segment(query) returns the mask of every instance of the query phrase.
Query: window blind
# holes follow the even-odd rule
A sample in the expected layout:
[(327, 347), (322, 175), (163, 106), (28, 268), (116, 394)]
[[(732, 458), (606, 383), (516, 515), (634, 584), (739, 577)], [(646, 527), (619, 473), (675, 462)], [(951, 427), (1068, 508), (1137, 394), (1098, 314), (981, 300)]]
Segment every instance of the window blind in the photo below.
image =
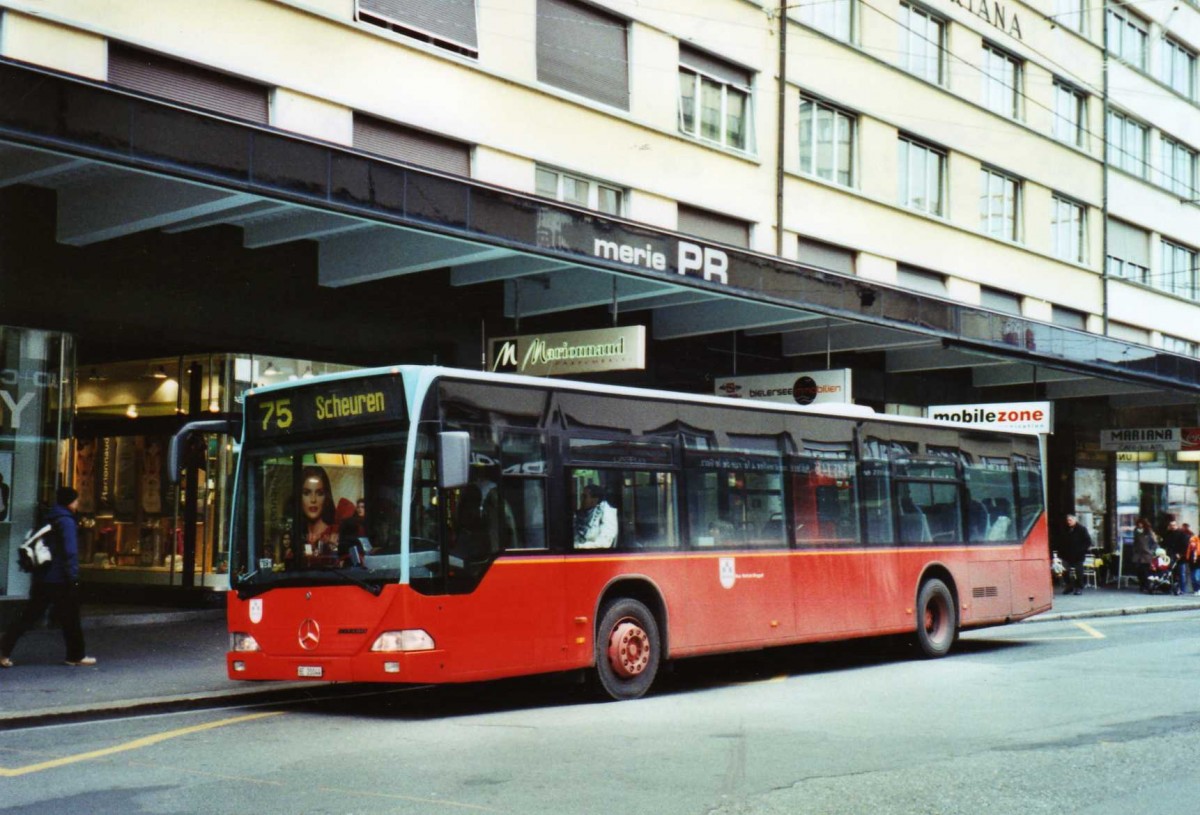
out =
[(571, 0), (538, 0), (536, 50), (538, 81), (626, 110), (629, 106), (628, 58), (627, 27), (625, 21)]
[(269, 122), (268, 90), (265, 86), (148, 52), (135, 49), (116, 43), (109, 43), (108, 81), (114, 85), (239, 118), (265, 124)]
[(470, 145), (465, 143), (384, 121), (360, 114), (355, 114), (353, 126), (353, 145), (357, 149), (462, 176), (470, 176)]
[(680, 64), (709, 75), (723, 82), (741, 87), (748, 88), (751, 82), (751, 72), (681, 43), (680, 48)]
[(358, 0), (358, 7), (360, 11), (396, 24), (475, 49), (478, 45), (475, 0)]
[(1149, 257), (1149, 238), (1148, 233), (1141, 229), (1120, 221), (1109, 219), (1108, 224), (1108, 240), (1107, 255), (1147, 268), (1150, 266)]
[(823, 269), (850, 274), (854, 274), (855, 258), (855, 253), (845, 248), (803, 237), (798, 237), (798, 259), (801, 263)]
[(738, 219), (701, 209), (680, 205), (678, 209), (678, 232), (711, 239), (719, 242), (741, 247), (749, 247), (749, 223)]

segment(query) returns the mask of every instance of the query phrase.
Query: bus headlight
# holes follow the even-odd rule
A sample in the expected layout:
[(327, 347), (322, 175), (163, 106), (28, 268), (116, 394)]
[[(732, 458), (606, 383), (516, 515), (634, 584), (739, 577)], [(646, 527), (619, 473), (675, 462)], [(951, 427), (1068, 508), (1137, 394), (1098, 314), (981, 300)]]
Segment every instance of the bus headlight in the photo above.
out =
[(261, 651), (260, 647), (255, 638), (250, 634), (239, 632), (231, 632), (230, 637), (230, 650), (236, 652), (244, 652)]
[(435, 644), (431, 636), (423, 630), (415, 629), (408, 630), (389, 631), (381, 633), (370, 649), (373, 652), (401, 652), (431, 650), (435, 649)]

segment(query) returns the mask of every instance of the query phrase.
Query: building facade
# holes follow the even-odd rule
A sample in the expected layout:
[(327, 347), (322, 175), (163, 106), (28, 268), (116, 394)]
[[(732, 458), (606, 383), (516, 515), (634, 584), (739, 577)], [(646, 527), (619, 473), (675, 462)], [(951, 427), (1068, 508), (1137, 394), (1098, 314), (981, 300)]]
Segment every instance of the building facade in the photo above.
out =
[[(730, 0), (645, 4), (615, 0), (214, 0), (201, 4), (98, 0), (0, 0), (0, 321), (0, 326), (66, 334), (74, 349), (64, 377), (83, 394), (89, 371), (128, 361), (177, 360), (181, 378), (195, 360), (274, 357), (356, 365), (426, 360), (477, 368), (492, 338), (575, 328), (646, 325), (646, 368), (601, 376), (615, 381), (711, 392), (715, 379), (740, 374), (852, 370), (853, 399), (882, 411), (917, 413), (932, 404), (1052, 403), (1055, 420), (1049, 448), (1053, 512), (1081, 511), (1105, 548), (1118, 551), (1136, 514), (1200, 521), (1197, 469), (1187, 450), (1112, 440), (1109, 429), (1200, 427), (1197, 150), (1200, 146), (1196, 69), (1200, 14), (1195, 6), (941, 0), (823, 0), (787, 5)], [(86, 405), (76, 405), (40, 482), (78, 481), (79, 450), (98, 436)], [(158, 569), (176, 547), (158, 542), (131, 560)], [(209, 406), (182, 403), (154, 434)], [(234, 377), (220, 412), (237, 414)], [(7, 529), (10, 563), (18, 524)], [(0, 589), (21, 597), (18, 579)]]

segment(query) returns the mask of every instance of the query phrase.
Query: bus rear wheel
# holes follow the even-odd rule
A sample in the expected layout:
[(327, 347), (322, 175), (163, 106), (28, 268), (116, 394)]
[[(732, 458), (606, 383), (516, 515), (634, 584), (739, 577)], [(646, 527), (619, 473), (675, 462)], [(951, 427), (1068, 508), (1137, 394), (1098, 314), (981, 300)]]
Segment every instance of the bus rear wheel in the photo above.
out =
[(655, 679), (661, 659), (661, 642), (657, 621), (647, 607), (639, 601), (628, 598), (619, 598), (606, 605), (602, 614), (595, 642), (596, 673), (603, 695), (617, 701), (639, 698), (647, 692)]
[(918, 597), (916, 613), (916, 638), (923, 655), (929, 658), (937, 658), (947, 655), (956, 638), (958, 625), (957, 611), (952, 592), (941, 579), (931, 578), (922, 584)]

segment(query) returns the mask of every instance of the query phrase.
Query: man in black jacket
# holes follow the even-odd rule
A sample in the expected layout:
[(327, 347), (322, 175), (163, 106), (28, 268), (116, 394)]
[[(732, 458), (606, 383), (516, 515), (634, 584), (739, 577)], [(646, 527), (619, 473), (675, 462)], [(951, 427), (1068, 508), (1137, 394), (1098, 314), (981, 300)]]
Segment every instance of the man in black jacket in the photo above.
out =
[(1081, 595), (1084, 584), (1083, 571), (1084, 560), (1092, 545), (1090, 534), (1083, 526), (1078, 524), (1076, 515), (1066, 515), (1066, 527), (1062, 536), (1060, 555), (1065, 567), (1064, 584), (1064, 595), (1072, 592), (1076, 595)]

